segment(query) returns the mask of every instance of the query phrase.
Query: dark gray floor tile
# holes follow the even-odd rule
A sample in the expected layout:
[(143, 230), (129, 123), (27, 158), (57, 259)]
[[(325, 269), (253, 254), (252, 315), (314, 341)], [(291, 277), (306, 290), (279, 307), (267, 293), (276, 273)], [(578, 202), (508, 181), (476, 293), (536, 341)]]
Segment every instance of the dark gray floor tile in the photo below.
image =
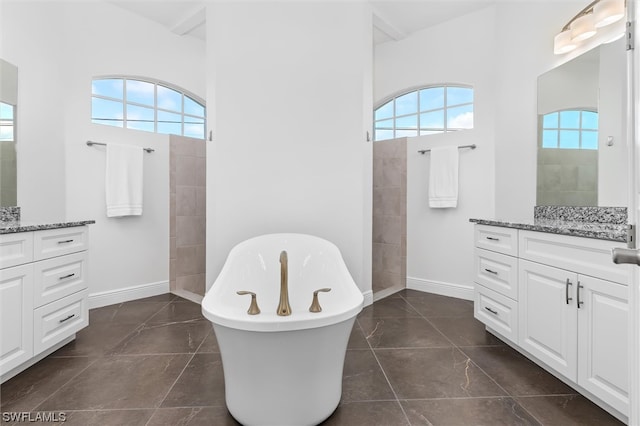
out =
[(376, 349), (375, 352), (395, 392), (400, 399), (421, 399), (436, 398), (505, 396), (504, 392), (465, 355), (456, 348), (450, 348), (392, 349)]
[(452, 318), (438, 317), (428, 319), (432, 324), (457, 346), (497, 346), (506, 345), (501, 340), (485, 330), (485, 325), (479, 321), (472, 317), (458, 317)]
[(342, 402), (378, 400), (387, 400), (396, 399), (380, 367), (371, 350), (347, 350), (343, 372), (342, 389)]
[(510, 347), (506, 346), (496, 346), (494, 347), (466, 347), (462, 349), (474, 362), (490, 376), (512, 396), (531, 395), (573, 394), (577, 392)]
[(90, 365), (89, 357), (61, 358), (54, 358), (48, 357), (0, 385), (0, 411), (4, 412), (9, 411), (15, 412), (30, 411), (34, 409), (47, 398), (75, 376), (79, 374)]
[(466, 425), (487, 426), (538, 425), (540, 424), (513, 399), (508, 397), (501, 397), (497, 398), (467, 398), (401, 401), (412, 426)]
[(355, 322), (348, 342), (347, 349), (369, 349), (369, 345), (358, 322)]
[(447, 339), (426, 320), (420, 317), (402, 317), (400, 318), (363, 318), (359, 319), (359, 323), (368, 342), (372, 348), (393, 348), (416, 347), (450, 347), (453, 345)]
[(89, 312), (89, 324), (139, 324), (150, 318), (168, 304), (168, 302), (145, 302), (134, 301), (92, 309)]
[(191, 408), (158, 408), (146, 426), (174, 426), (178, 425), (183, 426), (240, 426), (240, 424), (230, 415), (225, 407), (195, 407)]
[(61, 388), (36, 409), (40, 410), (94, 410), (136, 408), (155, 408), (159, 406), (173, 384), (189, 361), (191, 355), (156, 355), (152, 356), (120, 356), (106, 357), (91, 365)]
[(150, 324), (165, 323), (181, 322), (197, 320), (206, 320), (202, 314), (201, 305), (192, 302), (186, 301), (184, 302), (173, 302), (166, 305), (150, 318), (146, 322)]
[(573, 425), (590, 426), (624, 425), (619, 421), (581, 395), (565, 395), (559, 396), (521, 397), (515, 398), (518, 402), (544, 425), (557, 425), (568, 426)]
[(108, 410), (74, 411), (69, 411), (65, 412), (65, 422), (53, 423), (57, 425), (72, 426), (145, 426), (155, 410), (151, 409), (140, 409), (138, 410)]
[(210, 330), (209, 332), (200, 346), (197, 351), (197, 353), (219, 353), (220, 349), (212, 326), (210, 323)]
[(224, 379), (221, 359), (220, 354), (214, 353), (207, 353), (203, 354), (196, 354), (182, 373), (165, 398), (161, 405), (163, 407), (217, 406), (225, 406)]
[[(132, 302), (168, 302), (178, 300), (186, 300), (184, 299), (183, 299), (178, 296), (171, 293), (164, 293), (166, 294), (162, 294), (139, 299), (137, 299)], [(129, 303), (131, 302), (127, 302), (125, 303)]]
[(373, 304), (363, 309), (361, 313), (358, 315), (358, 319), (363, 318), (403, 317), (411, 316), (418, 317), (419, 313), (414, 309), (402, 298), (387, 298), (376, 302)]
[(61, 348), (50, 356), (54, 357), (83, 356), (100, 357), (113, 350), (114, 347), (123, 340), (138, 327), (138, 324), (118, 324), (102, 323), (94, 324), (90, 323), (89, 326), (79, 331), (76, 335), (76, 339)]
[(424, 293), (421, 295), (414, 295), (406, 297), (405, 300), (417, 311), (426, 318), (445, 317), (449, 318), (454, 317), (473, 317), (473, 302), (471, 301), (433, 294)]
[(182, 353), (195, 353), (204, 339), (210, 331), (212, 325), (207, 321), (193, 321), (195, 322), (175, 323), (145, 324), (130, 334), (112, 350), (111, 355), (136, 354), (159, 354)]
[(373, 402), (357, 402), (341, 403), (333, 414), (320, 425), (324, 426), (403, 426), (409, 424), (398, 402), (396, 401), (377, 401)]

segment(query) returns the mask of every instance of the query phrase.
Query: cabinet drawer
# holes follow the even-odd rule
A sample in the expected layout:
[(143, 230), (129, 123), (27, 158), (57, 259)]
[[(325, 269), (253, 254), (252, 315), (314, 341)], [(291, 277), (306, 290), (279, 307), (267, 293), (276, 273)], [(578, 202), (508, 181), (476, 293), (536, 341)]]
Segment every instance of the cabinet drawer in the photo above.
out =
[(33, 257), (33, 232), (21, 232), (23, 233), (0, 234), (0, 268), (5, 268), (31, 262)]
[(32, 297), (33, 283), (32, 265), (28, 264), (2, 270), (0, 274), (0, 376), (18, 366), (33, 356), (33, 341), (32, 337), (33, 317)]
[(492, 226), (484, 225), (475, 225), (475, 247), (482, 248), (488, 250), (513, 256), (518, 256), (518, 230), (516, 229)]
[(482, 249), (476, 249), (474, 265), (475, 273), (475, 282), (517, 301), (518, 299), (518, 281), (517, 258)]
[(481, 285), (476, 285), (474, 291), (474, 317), (512, 342), (517, 343), (518, 339), (518, 321), (517, 302), (503, 295), (489, 289)]
[(87, 302), (88, 290), (83, 290), (64, 298), (50, 303), (34, 310), (34, 355), (38, 354), (75, 333), (88, 325), (88, 304)]
[(33, 256), (34, 260), (40, 260), (81, 251), (86, 250), (87, 246), (88, 231), (86, 226), (75, 227), (36, 231), (34, 233), (34, 252)]
[(87, 288), (87, 252), (81, 252), (45, 260), (34, 263), (35, 282), (34, 291), (34, 307), (38, 307)]
[(520, 231), (519, 238), (519, 248), (520, 258), (561, 268), (571, 271), (628, 285), (631, 281), (629, 265), (617, 265), (612, 262), (611, 255), (611, 249), (625, 245), (623, 243), (587, 238), (528, 231)]

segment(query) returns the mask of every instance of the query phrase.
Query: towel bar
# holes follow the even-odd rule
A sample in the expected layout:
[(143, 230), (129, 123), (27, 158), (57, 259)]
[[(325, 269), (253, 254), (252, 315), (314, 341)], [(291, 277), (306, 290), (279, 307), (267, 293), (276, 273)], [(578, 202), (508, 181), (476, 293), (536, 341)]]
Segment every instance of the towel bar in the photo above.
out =
[[(469, 144), (471, 145), (466, 145), (458, 146), (458, 149), (467, 148), (476, 149), (476, 144)], [(423, 150), (419, 150), (418, 153), (423, 154), (427, 153), (428, 152), (432, 150), (430, 149), (427, 149)]]
[[(89, 146), (96, 145), (106, 146), (108, 144), (104, 143), (89, 141), (88, 141), (85, 143)], [(149, 153), (156, 151), (152, 148), (143, 148), (143, 150)]]

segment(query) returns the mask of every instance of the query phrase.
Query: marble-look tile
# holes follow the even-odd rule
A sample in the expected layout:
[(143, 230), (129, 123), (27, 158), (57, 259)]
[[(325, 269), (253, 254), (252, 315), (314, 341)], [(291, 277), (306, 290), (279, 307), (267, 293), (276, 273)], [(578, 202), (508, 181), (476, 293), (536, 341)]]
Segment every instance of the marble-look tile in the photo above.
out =
[(531, 361), (508, 346), (489, 346), (487, 347), (466, 347), (462, 349), (470, 358), (512, 396), (533, 395), (572, 394), (576, 394), (574, 390)]
[(190, 408), (161, 408), (157, 409), (149, 421), (146, 426), (235, 426), (241, 426), (231, 415), (225, 407), (192, 407)]
[(505, 345), (505, 343), (486, 330), (484, 324), (472, 317), (435, 317), (428, 320), (434, 326), (457, 346), (486, 346)]
[(193, 245), (189, 246), (182, 247), (178, 245), (176, 251), (177, 255), (176, 260), (176, 276), (193, 275), (199, 273), (198, 266), (199, 268), (198, 253), (198, 247)]
[(176, 235), (178, 248), (186, 246), (202, 244), (205, 244), (206, 228), (206, 216), (176, 216)]
[(53, 423), (54, 425), (69, 426), (145, 426), (153, 414), (155, 409), (129, 409), (125, 410), (98, 410), (76, 411), (65, 411), (65, 421), (61, 422)]
[(358, 322), (356, 322), (353, 327), (350, 336), (347, 347), (349, 349), (369, 349), (369, 345)]
[(202, 308), (199, 304), (191, 302), (177, 302), (177, 301), (166, 305), (146, 321), (148, 324), (171, 323), (199, 320), (205, 320), (205, 319), (202, 313)]
[(451, 297), (425, 293), (414, 295), (420, 292), (415, 292), (405, 298), (411, 306), (422, 315), (427, 318), (444, 317), (466, 317), (473, 316), (473, 302), (468, 300), (459, 299)]
[(61, 348), (52, 354), (51, 357), (76, 357), (80, 356), (101, 357), (111, 352), (115, 346), (123, 340), (138, 327), (138, 324), (130, 323), (112, 323), (108, 322), (102, 323), (90, 323), (89, 326), (76, 333), (76, 339)]
[(422, 399), (439, 398), (504, 396), (505, 392), (499, 387), (466, 356), (458, 348), (453, 348), (389, 349), (376, 349), (375, 353), (399, 399)]
[(182, 156), (178, 155), (176, 159), (176, 185), (195, 186), (197, 182), (196, 179), (197, 174), (196, 169), (196, 157), (188, 156)]
[(206, 187), (196, 187), (196, 203), (195, 214), (202, 216), (206, 215)]
[(219, 353), (203, 353), (194, 355), (194, 356), (167, 395), (161, 405), (163, 407), (215, 406), (225, 406), (224, 378), (221, 358)]
[(543, 396), (521, 397), (516, 398), (516, 401), (544, 425), (558, 425), (605, 426), (610, 425), (614, 426), (623, 425), (623, 423), (601, 409), (581, 395), (564, 395), (560, 396)]
[(382, 186), (387, 188), (392, 187), (400, 188), (403, 184), (406, 185), (406, 182), (403, 182), (402, 178), (403, 176), (403, 170), (406, 169), (406, 160), (402, 158), (383, 158), (383, 167)]
[(121, 356), (104, 358), (102, 362), (96, 362), (66, 384), (44, 402), (36, 408), (41, 411), (52, 410), (91, 410), (137, 408), (143, 407), (148, 408), (158, 407), (171, 387), (186, 365), (191, 356), (181, 354), (177, 355)]
[(66, 358), (49, 358), (43, 360), (4, 383), (0, 387), (0, 411), (5, 412), (10, 411), (15, 412), (32, 411), (53, 393), (88, 367), (92, 361), (88, 357)]
[(212, 325), (210, 331), (205, 338), (205, 339), (200, 346), (197, 351), (197, 353), (219, 353), (220, 349)]
[(199, 140), (194, 143), (195, 147), (195, 156), (198, 157), (202, 158), (206, 158), (207, 141), (203, 140)]
[(161, 323), (144, 325), (139, 327), (116, 346), (110, 353), (111, 355), (154, 354), (179, 354), (195, 353), (209, 331), (211, 325), (209, 321), (191, 321), (193, 322), (171, 323)]
[(184, 186), (176, 185), (176, 196), (175, 200), (176, 208), (176, 216), (194, 216), (196, 213), (196, 186)]
[(177, 288), (193, 293), (204, 296), (205, 292), (205, 274), (199, 274), (195, 275), (180, 276), (176, 278)]
[(201, 187), (206, 187), (206, 158), (196, 158), (195, 163), (195, 185)]
[(386, 298), (376, 302), (373, 304), (364, 308), (358, 316), (358, 319), (375, 318), (400, 317), (409, 317), (407, 316), (419, 317), (420, 315), (407, 301), (401, 298)]
[(382, 254), (381, 258), (382, 264), (382, 269), (386, 272), (391, 273), (400, 274), (401, 270), (401, 249), (400, 244), (382, 244), (381, 248), (382, 250)]
[(362, 318), (358, 321), (368, 342), (372, 348), (393, 348), (426, 347), (451, 347), (452, 345), (447, 339), (426, 320), (420, 317), (402, 317), (398, 318)]
[(323, 426), (342, 426), (346, 425), (353, 426), (408, 426), (410, 425), (398, 402), (394, 401), (374, 401), (372, 402), (355, 402), (341, 403), (333, 414), (320, 425)]
[(534, 418), (515, 401), (511, 398), (505, 397), (495, 398), (467, 398), (401, 401), (412, 426), (467, 425), (505, 426), (520, 425), (541, 425), (538, 421)]
[(347, 350), (344, 364), (342, 386), (342, 402), (378, 400), (391, 400), (395, 399), (393, 392), (389, 385), (379, 364), (370, 350)]
[(121, 303), (93, 309), (89, 310), (89, 322), (91, 325), (98, 324), (138, 324), (146, 321), (166, 306), (168, 302), (159, 301), (157, 302), (134, 302)]

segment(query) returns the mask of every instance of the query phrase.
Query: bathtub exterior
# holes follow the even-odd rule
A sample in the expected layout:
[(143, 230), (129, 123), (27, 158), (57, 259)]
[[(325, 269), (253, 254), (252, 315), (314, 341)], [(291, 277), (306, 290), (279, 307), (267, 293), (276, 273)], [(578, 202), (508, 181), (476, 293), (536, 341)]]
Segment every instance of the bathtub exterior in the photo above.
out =
[[(220, 349), (225, 379), (225, 392), (227, 407), (236, 420), (245, 425), (276, 426), (318, 424), (331, 415), (339, 403), (342, 390), (342, 373), (348, 340), (357, 314), (362, 310), (364, 299), (348, 271), (336, 245), (317, 237), (301, 234), (270, 234), (246, 240), (232, 249), (221, 272), (202, 302), (203, 315), (212, 322)], [(291, 316), (278, 316), (276, 312), (280, 289), (280, 271), (279, 254), (283, 249), (288, 253), (289, 296), (292, 312)], [(250, 298), (236, 295), (241, 290), (256, 292), (261, 314), (247, 315)], [(308, 310), (312, 301), (313, 291), (325, 287), (331, 287), (331, 292), (319, 294), (322, 312), (312, 313)]]

